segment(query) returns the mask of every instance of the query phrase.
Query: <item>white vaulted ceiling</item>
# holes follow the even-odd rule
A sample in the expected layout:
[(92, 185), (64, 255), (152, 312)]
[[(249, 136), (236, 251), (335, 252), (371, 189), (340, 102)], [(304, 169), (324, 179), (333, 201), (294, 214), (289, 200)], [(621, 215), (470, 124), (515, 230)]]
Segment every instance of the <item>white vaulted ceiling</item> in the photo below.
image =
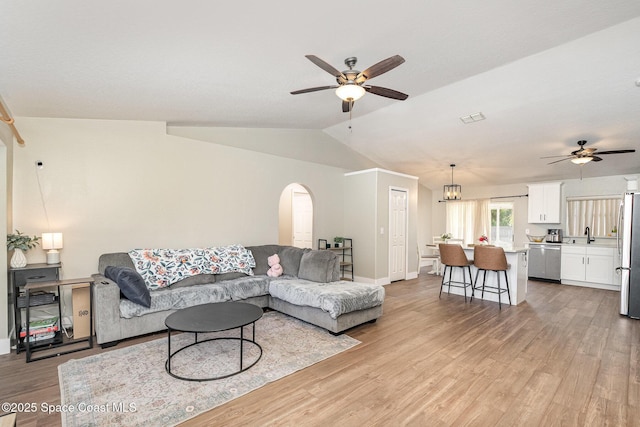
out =
[[(582, 167), (584, 177), (640, 173), (640, 67), (640, 3), (636, 0), (547, 0), (430, 1), (303, 2), (290, 0), (218, 2), (200, 1), (16, 1), (0, 1), (0, 94), (14, 116), (87, 118), (164, 121), (174, 125), (259, 128), (319, 129), (388, 169), (419, 176), (426, 186), (436, 189), (450, 180), (449, 163), (456, 163), (456, 182), (465, 185), (484, 185), (579, 177), (580, 169), (568, 161), (553, 165), (538, 157), (570, 153), (581, 138), (601, 150), (636, 148), (634, 155), (610, 155)], [(403, 65), (367, 83), (409, 93), (409, 100), (402, 102), (367, 94), (356, 103), (351, 122), (332, 90), (291, 96), (291, 90), (335, 84), (333, 77), (303, 57), (313, 53), (342, 71), (344, 58), (357, 55), (360, 70), (396, 53), (407, 59)], [(464, 125), (459, 117), (479, 112), (487, 116), (485, 121)]]

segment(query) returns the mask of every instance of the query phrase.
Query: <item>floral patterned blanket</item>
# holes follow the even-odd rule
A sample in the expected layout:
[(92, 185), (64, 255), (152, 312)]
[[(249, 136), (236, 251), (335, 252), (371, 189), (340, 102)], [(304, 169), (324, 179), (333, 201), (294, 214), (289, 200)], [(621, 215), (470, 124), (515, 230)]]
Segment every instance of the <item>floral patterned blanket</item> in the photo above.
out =
[(252, 252), (240, 245), (231, 245), (222, 247), (183, 249), (139, 249), (131, 250), (129, 254), (137, 271), (143, 278), (148, 289), (153, 290), (166, 287), (190, 276), (201, 274), (219, 274), (233, 272), (239, 272), (249, 275), (253, 275), (253, 269), (256, 265)]

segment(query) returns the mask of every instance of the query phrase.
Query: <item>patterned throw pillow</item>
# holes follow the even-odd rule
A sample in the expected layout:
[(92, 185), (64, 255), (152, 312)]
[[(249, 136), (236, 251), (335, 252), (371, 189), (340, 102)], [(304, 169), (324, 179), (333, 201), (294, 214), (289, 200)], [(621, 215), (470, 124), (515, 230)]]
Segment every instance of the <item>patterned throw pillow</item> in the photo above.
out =
[(241, 245), (230, 245), (230, 246), (206, 248), (205, 251), (209, 259), (211, 268), (210, 274), (219, 274), (233, 272), (240, 272), (252, 276), (253, 274), (253, 268), (257, 265), (252, 253)]

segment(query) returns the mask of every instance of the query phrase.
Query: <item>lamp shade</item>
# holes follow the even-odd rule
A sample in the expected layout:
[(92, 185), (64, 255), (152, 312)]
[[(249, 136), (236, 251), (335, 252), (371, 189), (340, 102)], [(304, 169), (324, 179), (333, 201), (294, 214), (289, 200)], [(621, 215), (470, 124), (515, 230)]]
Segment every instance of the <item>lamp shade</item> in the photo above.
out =
[(365, 93), (365, 89), (361, 86), (354, 83), (348, 83), (340, 86), (336, 89), (336, 95), (340, 98), (345, 101), (355, 101), (361, 98)]
[(46, 250), (59, 249), (63, 248), (63, 233), (42, 233), (42, 248)]
[(62, 233), (42, 233), (42, 248), (47, 251), (47, 264), (60, 264), (60, 254), (58, 250), (59, 249), (63, 248), (63, 237)]

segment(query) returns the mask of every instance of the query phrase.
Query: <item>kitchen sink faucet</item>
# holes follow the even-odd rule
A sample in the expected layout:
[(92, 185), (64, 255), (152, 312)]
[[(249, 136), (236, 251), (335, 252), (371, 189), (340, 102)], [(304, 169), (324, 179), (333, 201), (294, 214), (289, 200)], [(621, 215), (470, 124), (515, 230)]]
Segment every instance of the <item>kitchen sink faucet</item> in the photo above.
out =
[(595, 241), (595, 238), (592, 238), (590, 231), (590, 228), (587, 226), (585, 230), (585, 234), (587, 237), (587, 244), (591, 244), (590, 243)]

